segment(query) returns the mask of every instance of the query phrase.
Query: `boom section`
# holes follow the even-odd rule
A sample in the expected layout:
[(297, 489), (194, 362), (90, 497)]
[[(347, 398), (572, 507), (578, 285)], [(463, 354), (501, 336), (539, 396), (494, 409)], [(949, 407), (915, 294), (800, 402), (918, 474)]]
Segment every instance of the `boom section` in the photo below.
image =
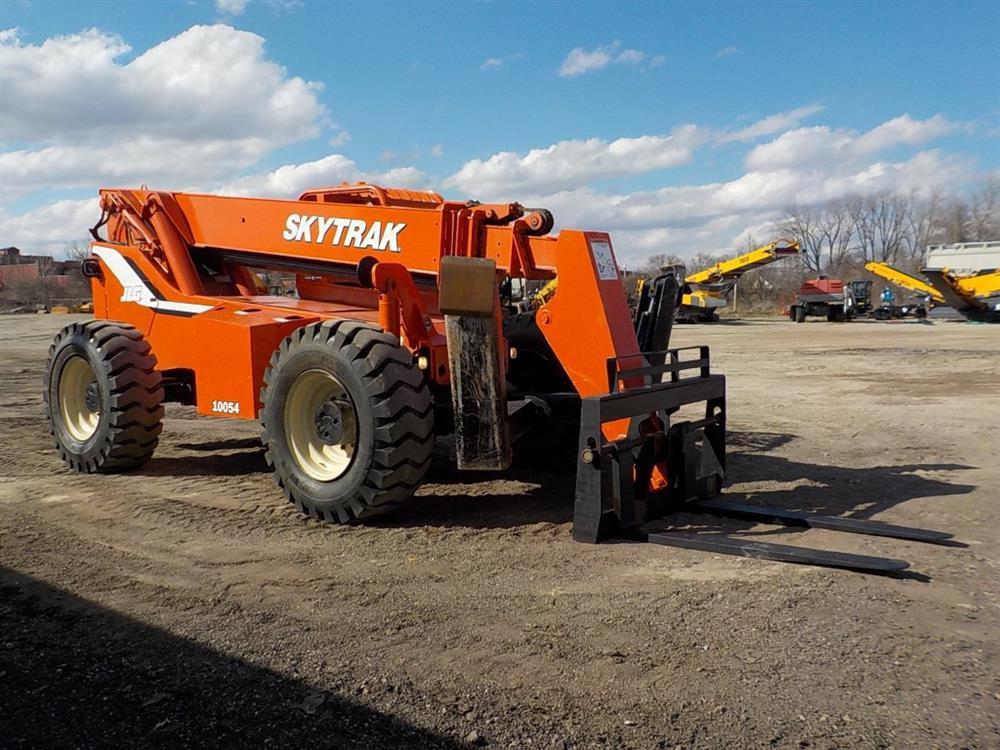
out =
[(779, 240), (763, 246), (732, 259), (727, 260), (691, 274), (684, 279), (687, 284), (717, 284), (735, 280), (742, 276), (747, 271), (767, 265), (787, 257), (798, 255), (800, 248), (799, 243), (783, 240)]
[[(485, 205), (446, 201), (432, 193), (378, 190), (367, 204), (345, 199), (344, 191), (335, 189), (305, 193), (298, 201), (183, 193), (158, 193), (140, 190), (101, 190), (102, 206), (125, 204), (139, 214), (153, 200), (163, 203), (186, 244), (195, 249), (220, 250), (251, 264), (256, 258), (270, 263), (286, 261), (291, 265), (327, 264), (354, 267), (364, 258), (403, 264), (414, 276), (437, 275), (443, 255), (492, 258), (499, 269), (513, 276), (543, 280), (555, 276), (554, 238), (543, 236), (550, 228), (543, 217), (514, 203)], [(398, 195), (420, 195), (424, 199), (398, 199)], [(378, 194), (392, 193), (381, 200)]]
[(897, 269), (885, 263), (871, 261), (864, 266), (866, 270), (900, 288), (929, 296), (935, 304), (944, 304), (945, 300), (942, 294), (932, 286), (911, 275)]

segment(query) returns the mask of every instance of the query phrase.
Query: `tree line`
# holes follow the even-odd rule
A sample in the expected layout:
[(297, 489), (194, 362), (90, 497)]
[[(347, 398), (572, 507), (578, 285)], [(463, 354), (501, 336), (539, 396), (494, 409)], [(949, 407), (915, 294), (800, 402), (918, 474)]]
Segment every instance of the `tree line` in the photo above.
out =
[(918, 270), (923, 261), (927, 245), (963, 242), (1000, 240), (1000, 176), (985, 181), (965, 195), (948, 195), (936, 189), (928, 194), (888, 192), (867, 196), (853, 196), (831, 200), (815, 207), (788, 207), (776, 228), (777, 234), (799, 242), (802, 250), (802, 262), (806, 270), (818, 273), (838, 270), (872, 261), (882, 262), (912, 271)]

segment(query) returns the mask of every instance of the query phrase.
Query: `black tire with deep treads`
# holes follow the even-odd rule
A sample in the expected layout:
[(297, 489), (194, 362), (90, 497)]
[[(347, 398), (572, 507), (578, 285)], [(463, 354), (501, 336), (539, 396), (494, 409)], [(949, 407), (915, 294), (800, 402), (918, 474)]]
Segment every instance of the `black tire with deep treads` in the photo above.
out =
[[(370, 518), (392, 510), (409, 500), (426, 475), (434, 442), (434, 409), (427, 382), (410, 352), (398, 344), (396, 338), (370, 324), (343, 319), (304, 326), (286, 338), (272, 356), (263, 382), (261, 420), (266, 458), (287, 498), (303, 513), (322, 520), (341, 523)], [(331, 481), (319, 481), (304, 473), (288, 447), (284, 423), (284, 406), (291, 386), (297, 376), (309, 369), (324, 369), (334, 374), (349, 393), (357, 414), (356, 448), (346, 473)]]
[[(79, 472), (117, 472), (137, 467), (149, 459), (157, 445), (162, 426), (164, 394), (156, 367), (157, 361), (143, 335), (131, 325), (114, 321), (96, 320), (68, 325), (58, 333), (50, 347), (45, 371), (43, 396), (51, 435), (62, 459), (72, 469)], [(93, 435), (81, 444), (66, 429), (59, 404), (59, 380), (66, 362), (76, 356), (86, 358), (94, 372), (100, 400), (99, 424)]]

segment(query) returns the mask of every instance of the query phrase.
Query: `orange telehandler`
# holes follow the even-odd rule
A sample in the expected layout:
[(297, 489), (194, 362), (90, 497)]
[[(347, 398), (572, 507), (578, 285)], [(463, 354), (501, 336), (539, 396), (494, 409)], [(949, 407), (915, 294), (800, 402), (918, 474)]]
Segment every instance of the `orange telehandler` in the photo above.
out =
[[(604, 232), (564, 230), (554, 237), (551, 213), (518, 205), (451, 201), (431, 192), (384, 188), (362, 183), (307, 191), (296, 200), (253, 199), (135, 189), (101, 189), (101, 216), (83, 273), (92, 280), (95, 320), (63, 328), (50, 348), (44, 388), (51, 431), (60, 456), (76, 472), (124, 471), (148, 460), (156, 448), (166, 401), (192, 405), (203, 415), (260, 420), (267, 462), (288, 499), (307, 515), (333, 522), (355, 522), (387, 512), (410, 499), (428, 471), (435, 434), (454, 433), (458, 468), (497, 470), (510, 466), (512, 440), (528, 425), (567, 413), (580, 422), (573, 535), (589, 543), (615, 536), (726, 553), (885, 572), (906, 568), (904, 561), (649, 529), (649, 523), (676, 509), (943, 543), (948, 534), (729, 503), (715, 499), (725, 479), (725, 378), (710, 372), (708, 347), (667, 348), (680, 285), (669, 273), (647, 285), (634, 321), (623, 291), (610, 238)], [(295, 274), (297, 297), (268, 296), (260, 286), (258, 270)], [(535, 309), (514, 298), (527, 282), (557, 279), (559, 288)], [(687, 404), (703, 404), (703, 417), (671, 424), (671, 416)]]

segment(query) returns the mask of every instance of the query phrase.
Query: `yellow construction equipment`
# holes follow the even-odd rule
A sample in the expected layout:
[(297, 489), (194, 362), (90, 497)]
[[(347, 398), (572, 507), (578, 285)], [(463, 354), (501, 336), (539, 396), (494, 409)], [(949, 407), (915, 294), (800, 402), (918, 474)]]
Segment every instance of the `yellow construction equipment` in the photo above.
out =
[(924, 267), (921, 271), (940, 294), (945, 302), (971, 321), (984, 322), (1000, 322), (1000, 241), (986, 241), (928, 246)]
[(945, 304), (945, 299), (939, 291), (927, 283), (888, 264), (874, 261), (864, 265), (866, 270), (896, 286), (908, 291), (928, 297), (933, 306)]
[(944, 301), (970, 320), (978, 322), (1000, 322), (1000, 270), (986, 271), (974, 275), (960, 276), (947, 269), (924, 269), (923, 271), (934, 284)]
[(684, 280), (683, 294), (677, 319), (692, 322), (710, 322), (717, 319), (717, 311), (727, 306), (727, 295), (742, 275), (748, 271), (767, 265), (787, 257), (798, 255), (800, 250), (799, 243), (781, 239), (757, 248), (735, 258), (720, 262), (686, 276)]
[(548, 302), (553, 296), (557, 290), (558, 286), (558, 279), (553, 279), (549, 281), (531, 297), (531, 305), (532, 309), (538, 309)]

